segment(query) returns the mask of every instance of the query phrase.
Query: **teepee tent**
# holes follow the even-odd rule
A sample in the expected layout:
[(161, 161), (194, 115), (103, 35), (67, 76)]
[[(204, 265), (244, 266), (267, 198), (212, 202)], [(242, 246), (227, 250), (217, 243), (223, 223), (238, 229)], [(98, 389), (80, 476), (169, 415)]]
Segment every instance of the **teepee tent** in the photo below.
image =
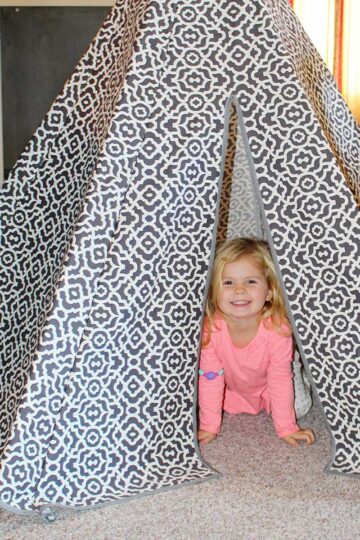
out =
[(12, 171), (2, 191), (2, 286), (5, 342), (2, 365), (0, 502), (10, 509), (32, 511), (48, 505), (90, 506), (212, 477), (215, 473), (201, 458), (194, 433), (196, 374), (203, 305), (216, 236), (265, 235), (269, 240), (286, 295), (296, 338), (332, 435), (332, 454), (328, 470), (351, 474), (360, 472), (359, 412), (359, 325), (356, 319), (359, 302), (359, 223), (355, 200), (359, 197), (359, 130), (329, 74), (285, 0), (119, 0)]

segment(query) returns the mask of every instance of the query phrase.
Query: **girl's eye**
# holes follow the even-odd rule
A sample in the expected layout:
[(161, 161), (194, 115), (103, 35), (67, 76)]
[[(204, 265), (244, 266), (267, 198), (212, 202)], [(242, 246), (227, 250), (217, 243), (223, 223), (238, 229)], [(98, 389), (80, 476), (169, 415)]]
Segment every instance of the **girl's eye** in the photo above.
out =
[(228, 287), (233, 285), (233, 281), (231, 280), (224, 280), (223, 282), (223, 286), (228, 286)]
[(252, 285), (257, 283), (258, 282), (254, 279), (250, 279), (246, 282), (251, 285)]

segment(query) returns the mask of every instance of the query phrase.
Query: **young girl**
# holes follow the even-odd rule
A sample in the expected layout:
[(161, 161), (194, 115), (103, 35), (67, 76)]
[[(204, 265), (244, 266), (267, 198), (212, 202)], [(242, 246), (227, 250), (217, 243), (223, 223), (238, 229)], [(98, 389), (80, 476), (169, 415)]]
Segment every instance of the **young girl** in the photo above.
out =
[(214, 440), (220, 431), (223, 411), (234, 414), (240, 413), (257, 414), (263, 410), (271, 413), (277, 435), (289, 444), (297, 447), (300, 440), (312, 445), (315, 439), (313, 431), (307, 428), (302, 429), (296, 424), (291, 365), (293, 354), (293, 342), (280, 286), (267, 244), (259, 240), (241, 238), (226, 242), (218, 251), (215, 258), (207, 303), (199, 370), (199, 413), (200, 421), (198, 435), (199, 442), (203, 445)]

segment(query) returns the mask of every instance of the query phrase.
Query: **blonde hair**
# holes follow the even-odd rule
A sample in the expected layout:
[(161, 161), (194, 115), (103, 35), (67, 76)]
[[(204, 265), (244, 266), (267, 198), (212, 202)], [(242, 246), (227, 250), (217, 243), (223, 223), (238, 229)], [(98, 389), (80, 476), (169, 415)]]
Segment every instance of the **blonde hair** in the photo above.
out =
[(212, 270), (210, 285), (207, 298), (205, 312), (205, 336), (203, 340), (203, 347), (210, 343), (215, 314), (219, 314), (222, 318), (226, 319), (225, 315), (219, 310), (218, 305), (219, 297), (222, 291), (222, 276), (225, 266), (230, 263), (234, 262), (244, 256), (250, 256), (264, 273), (268, 283), (269, 288), (272, 293), (271, 300), (265, 302), (261, 312), (261, 319), (267, 327), (273, 328), (283, 334), (285, 324), (287, 330), (284, 331), (289, 335), (291, 331), (287, 316), (284, 298), (278, 277), (273, 262), (268, 244), (262, 240), (251, 238), (238, 238), (222, 243), (217, 250)]

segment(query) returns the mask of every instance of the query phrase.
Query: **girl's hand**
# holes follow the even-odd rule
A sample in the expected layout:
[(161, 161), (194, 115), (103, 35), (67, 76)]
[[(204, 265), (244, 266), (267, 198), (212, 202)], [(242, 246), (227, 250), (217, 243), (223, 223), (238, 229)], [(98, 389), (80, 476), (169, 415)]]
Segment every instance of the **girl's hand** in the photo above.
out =
[(312, 445), (315, 441), (315, 435), (312, 429), (308, 428), (303, 428), (298, 431), (291, 434), (285, 436), (280, 438), (283, 440), (288, 444), (292, 445), (293, 446), (299, 446), (299, 442), (297, 441), (302, 441), (306, 442), (307, 445)]
[(202, 430), (198, 430), (198, 440), (201, 445), (204, 445), (210, 443), (214, 440), (215, 440), (217, 436), (218, 435), (213, 433)]

